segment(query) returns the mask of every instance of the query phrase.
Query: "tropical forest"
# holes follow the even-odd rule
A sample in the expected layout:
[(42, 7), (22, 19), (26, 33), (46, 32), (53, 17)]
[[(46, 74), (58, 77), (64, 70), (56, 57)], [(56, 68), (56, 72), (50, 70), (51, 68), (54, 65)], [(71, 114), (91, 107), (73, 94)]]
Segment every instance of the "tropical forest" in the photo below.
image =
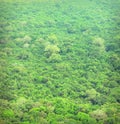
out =
[(0, 124), (120, 124), (120, 0), (0, 0)]

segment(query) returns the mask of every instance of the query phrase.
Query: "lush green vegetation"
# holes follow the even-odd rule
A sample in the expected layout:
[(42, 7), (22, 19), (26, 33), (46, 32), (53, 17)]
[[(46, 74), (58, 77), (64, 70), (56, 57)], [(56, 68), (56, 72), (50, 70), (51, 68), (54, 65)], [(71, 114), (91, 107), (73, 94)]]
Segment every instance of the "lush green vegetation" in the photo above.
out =
[(120, 31), (120, 0), (29, 0), (25, 2), (25, 0), (0, 0), (0, 124), (119, 124), (120, 120), (119, 118), (120, 114), (120, 84)]

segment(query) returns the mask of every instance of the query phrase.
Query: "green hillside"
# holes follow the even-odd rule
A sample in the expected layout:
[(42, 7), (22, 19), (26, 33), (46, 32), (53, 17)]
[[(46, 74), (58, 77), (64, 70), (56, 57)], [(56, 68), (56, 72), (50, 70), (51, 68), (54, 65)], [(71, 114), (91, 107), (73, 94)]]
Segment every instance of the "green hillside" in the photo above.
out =
[(0, 124), (120, 124), (120, 54), (120, 0), (46, 0), (0, 0)]

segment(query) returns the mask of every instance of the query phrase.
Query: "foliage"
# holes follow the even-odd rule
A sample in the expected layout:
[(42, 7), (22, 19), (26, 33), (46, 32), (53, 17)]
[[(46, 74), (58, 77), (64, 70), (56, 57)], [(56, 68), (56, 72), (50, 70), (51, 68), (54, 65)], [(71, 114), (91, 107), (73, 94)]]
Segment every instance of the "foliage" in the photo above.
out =
[(23, 0), (0, 0), (0, 124), (119, 124), (120, 120), (120, 94), (120, 48), (120, 18), (119, 16), (120, 0), (41, 0), (31, 0), (27, 1)]

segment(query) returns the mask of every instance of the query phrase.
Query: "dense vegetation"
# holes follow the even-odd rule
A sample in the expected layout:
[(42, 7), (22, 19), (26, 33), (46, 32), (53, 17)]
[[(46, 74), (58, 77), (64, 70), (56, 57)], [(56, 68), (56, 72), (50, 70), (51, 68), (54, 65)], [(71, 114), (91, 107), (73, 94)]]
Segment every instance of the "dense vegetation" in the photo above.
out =
[(120, 52), (120, 0), (27, 0), (0, 0), (0, 124), (119, 124), (120, 108)]

